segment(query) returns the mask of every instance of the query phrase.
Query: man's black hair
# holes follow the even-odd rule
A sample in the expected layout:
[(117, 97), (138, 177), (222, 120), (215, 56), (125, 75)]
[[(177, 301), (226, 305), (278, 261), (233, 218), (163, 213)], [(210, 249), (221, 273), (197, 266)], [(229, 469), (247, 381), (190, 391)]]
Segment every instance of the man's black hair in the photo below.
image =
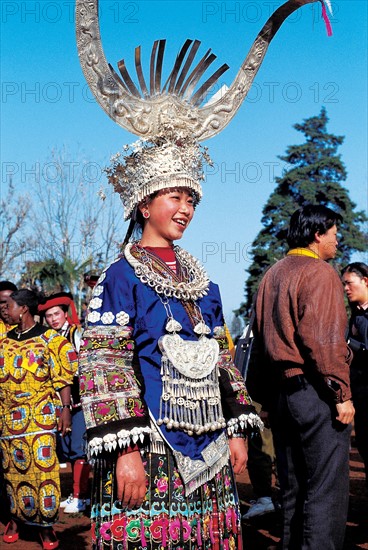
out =
[(290, 248), (306, 247), (315, 240), (315, 234), (318, 233), (321, 235), (325, 234), (330, 228), (342, 222), (342, 216), (326, 206), (318, 205), (307, 205), (294, 212), (291, 217), (287, 239), (288, 244)]
[(3, 280), (5, 281), (0, 281), (0, 291), (2, 291), (11, 290), (12, 292), (17, 291), (17, 286), (13, 283), (9, 281)]

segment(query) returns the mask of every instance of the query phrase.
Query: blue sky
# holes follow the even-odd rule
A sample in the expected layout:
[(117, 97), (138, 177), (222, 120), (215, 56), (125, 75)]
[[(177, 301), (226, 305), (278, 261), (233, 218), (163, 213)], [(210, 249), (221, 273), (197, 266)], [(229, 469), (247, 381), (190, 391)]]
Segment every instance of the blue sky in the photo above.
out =
[[(334, 13), (332, 20), (334, 36), (327, 38), (319, 4), (307, 5), (282, 26), (272, 43), (248, 97), (230, 124), (218, 135), (206, 142), (215, 165), (204, 184), (204, 198), (181, 244), (202, 260), (212, 279), (220, 284), (227, 319), (242, 300), (246, 269), (249, 265), (248, 248), (261, 227), (260, 219), (263, 205), (274, 188), (274, 176), (280, 175), (284, 167), (277, 157), (285, 152), (287, 146), (302, 141), (302, 136), (292, 128), (294, 124), (319, 113), (324, 105), (330, 118), (329, 131), (346, 137), (340, 153), (348, 171), (346, 186), (359, 209), (367, 209), (367, 0), (336, 0), (332, 5)], [(111, 155), (136, 138), (116, 125), (95, 102), (89, 91), (80, 67), (76, 49), (73, 0), (1, 1), (1, 73), (2, 87), (1, 110), (1, 192), (5, 191), (10, 170), (17, 170), (17, 185), (20, 191), (29, 187), (35, 163), (44, 163), (51, 147), (66, 145), (71, 152), (82, 148), (88, 158), (102, 166), (108, 164)], [(202, 40), (201, 54), (211, 47), (218, 58), (216, 67), (225, 62), (231, 67), (220, 82), (230, 84), (257, 34), (271, 13), (282, 2), (265, 0), (227, 2), (205, 1), (137, 1), (102, 0), (100, 4), (102, 41), (106, 57), (116, 69), (118, 60), (124, 58), (133, 74), (134, 47), (141, 44), (144, 67), (147, 75), (151, 47), (155, 39), (166, 38), (165, 68), (169, 71), (174, 57), (187, 38)]]

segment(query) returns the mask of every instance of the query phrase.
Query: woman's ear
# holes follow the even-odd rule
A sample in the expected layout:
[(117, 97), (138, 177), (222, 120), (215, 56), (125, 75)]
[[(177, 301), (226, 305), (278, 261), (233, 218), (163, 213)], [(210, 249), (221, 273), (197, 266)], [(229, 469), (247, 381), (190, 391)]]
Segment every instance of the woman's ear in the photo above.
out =
[(148, 219), (149, 217), (148, 205), (146, 204), (142, 204), (138, 206), (138, 208), (141, 214), (144, 219)]
[(143, 205), (145, 206), (139, 206), (139, 209), (141, 213), (144, 220), (148, 220), (150, 216), (150, 214), (148, 209), (148, 205)]

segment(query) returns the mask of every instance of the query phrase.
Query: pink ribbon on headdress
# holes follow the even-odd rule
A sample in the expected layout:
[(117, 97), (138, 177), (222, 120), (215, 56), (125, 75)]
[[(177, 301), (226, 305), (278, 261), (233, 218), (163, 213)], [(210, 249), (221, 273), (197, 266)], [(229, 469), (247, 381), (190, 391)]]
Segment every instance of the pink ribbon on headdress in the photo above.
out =
[(329, 2), (327, 3), (327, 1), (325, 4), (325, 0), (320, 0), (322, 5), (322, 16), (324, 20), (326, 28), (327, 34), (328, 36), (332, 36), (333, 32), (332, 31), (332, 26), (327, 13), (326, 7), (326, 3), (328, 4), (327, 5), (329, 8), (330, 13), (332, 13), (331, 6)]

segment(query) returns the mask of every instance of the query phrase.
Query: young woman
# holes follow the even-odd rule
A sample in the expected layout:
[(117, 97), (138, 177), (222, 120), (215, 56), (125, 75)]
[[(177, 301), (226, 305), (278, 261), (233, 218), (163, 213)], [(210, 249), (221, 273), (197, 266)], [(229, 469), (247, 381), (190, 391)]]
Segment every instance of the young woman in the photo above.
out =
[[(183, 236), (193, 217), (196, 204), (200, 197), (200, 185), (191, 172), (193, 162), (180, 143), (177, 149), (175, 143), (162, 161), (162, 148), (147, 159), (135, 154), (131, 158), (136, 166), (141, 167), (134, 189), (134, 176), (129, 178), (128, 194), (124, 191), (127, 179), (123, 175), (121, 192), (127, 217), (135, 210), (142, 229), (141, 240), (126, 245), (121, 256), (102, 275), (96, 286), (89, 306), (88, 325), (83, 337), (80, 354), (80, 378), (82, 403), (86, 420), (90, 453), (96, 457), (92, 498), (92, 528), (94, 548), (103, 549), (238, 549), (242, 548), (239, 507), (234, 476), (245, 471), (247, 456), (244, 439), (247, 426), (259, 424), (242, 378), (234, 366), (228, 348), (218, 287), (210, 281), (198, 261), (173, 243)], [(147, 182), (141, 177), (152, 175), (153, 167), (156, 178)]]
[(353, 351), (353, 359), (350, 370), (352, 396), (355, 409), (355, 418), (354, 423), (356, 444), (365, 464), (366, 482), (368, 485), (368, 365), (368, 355), (367, 351), (368, 343), (368, 266), (361, 262), (356, 262), (348, 265), (342, 270), (342, 279), (346, 294), (350, 304), (352, 312), (349, 325), (348, 343)]
[[(19, 537), (19, 526), (23, 523), (38, 527), (42, 545), (45, 550), (52, 550), (58, 547), (58, 541), (52, 526), (57, 520), (60, 496), (59, 465), (56, 454), (56, 433), (58, 429), (63, 436), (70, 431), (71, 419), (70, 389), (77, 366), (77, 358), (74, 350), (68, 341), (54, 331), (40, 325), (34, 320), (37, 310), (38, 302), (36, 294), (30, 290), (22, 289), (10, 294), (4, 312), (7, 324), (16, 325), (2, 342), (0, 352), (0, 442), (3, 459), (5, 484), (10, 504), (11, 521), (7, 525), (3, 538), (5, 543), (15, 543)], [(61, 414), (58, 419), (59, 403), (58, 391), (62, 400)]]

